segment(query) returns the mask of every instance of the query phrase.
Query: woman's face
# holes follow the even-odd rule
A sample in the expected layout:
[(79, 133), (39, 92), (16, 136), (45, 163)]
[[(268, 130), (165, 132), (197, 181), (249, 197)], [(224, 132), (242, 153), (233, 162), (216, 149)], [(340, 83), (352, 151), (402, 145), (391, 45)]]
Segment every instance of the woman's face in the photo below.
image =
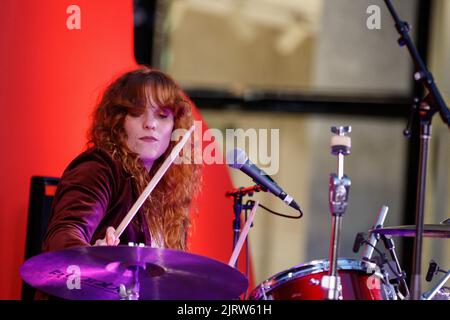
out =
[(144, 164), (147, 170), (150, 170), (153, 164), (167, 149), (169, 145), (174, 125), (174, 117), (173, 112), (169, 109), (162, 109), (156, 106), (148, 105), (143, 114), (136, 116), (128, 114), (126, 115), (124, 123), (124, 128), (127, 135), (127, 145), (131, 151), (137, 153)]

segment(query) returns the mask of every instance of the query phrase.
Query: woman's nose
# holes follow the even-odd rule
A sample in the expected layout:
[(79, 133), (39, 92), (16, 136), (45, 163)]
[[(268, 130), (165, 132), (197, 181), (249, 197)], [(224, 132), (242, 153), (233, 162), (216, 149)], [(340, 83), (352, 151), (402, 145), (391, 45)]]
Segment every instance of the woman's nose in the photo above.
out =
[(155, 129), (156, 127), (156, 119), (152, 115), (146, 114), (144, 117), (143, 122), (144, 120), (143, 125), (145, 129)]

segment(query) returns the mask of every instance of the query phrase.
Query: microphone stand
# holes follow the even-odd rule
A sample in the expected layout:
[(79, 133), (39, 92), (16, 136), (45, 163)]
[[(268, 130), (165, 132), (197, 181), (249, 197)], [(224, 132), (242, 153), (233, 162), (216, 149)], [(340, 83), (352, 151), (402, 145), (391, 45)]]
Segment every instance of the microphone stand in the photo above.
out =
[(428, 71), (426, 66), (419, 54), (409, 35), (410, 26), (407, 22), (401, 21), (390, 0), (384, 0), (395, 22), (396, 28), (400, 35), (398, 42), (401, 47), (406, 45), (415, 65), (416, 71), (414, 75), (415, 82), (422, 83), (429, 93), (424, 98), (419, 101), (418, 106), (413, 112), (418, 112), (420, 123), (420, 138), (419, 167), (416, 206), (416, 235), (414, 241), (413, 266), (412, 270), (411, 285), (412, 294), (411, 299), (416, 300), (420, 300), (421, 284), (421, 256), (422, 252), (424, 215), (425, 191), (429, 141), (431, 137), (431, 123), (433, 115), (438, 111), (444, 123), (450, 127), (450, 112), (445, 103), (434, 81), (432, 73)]
[(329, 187), (329, 201), (330, 211), (332, 215), (332, 227), (330, 245), (329, 271), (328, 275), (323, 277), (321, 285), (327, 292), (327, 300), (333, 300), (342, 299), (342, 288), (340, 279), (337, 273), (337, 264), (340, 236), (342, 225), (342, 217), (347, 207), (348, 193), (351, 182), (349, 178), (344, 175), (344, 156), (350, 154), (350, 148), (351, 142), (350, 138), (345, 135), (351, 131), (351, 127), (332, 127), (331, 130), (336, 136), (332, 137), (332, 154), (338, 157), (338, 174), (334, 173), (330, 174)]
[[(233, 252), (237, 244), (239, 237), (241, 229), (241, 212), (244, 210), (250, 210), (253, 208), (253, 204), (243, 204), (243, 197), (246, 195), (252, 196), (254, 192), (265, 191), (263, 187), (259, 185), (255, 185), (250, 187), (244, 188), (242, 187), (237, 189), (233, 189), (225, 193), (227, 197), (233, 197), (233, 202), (234, 218), (232, 226), (233, 230), (233, 243), (232, 252)], [(237, 258), (234, 267), (238, 266), (237, 265)]]

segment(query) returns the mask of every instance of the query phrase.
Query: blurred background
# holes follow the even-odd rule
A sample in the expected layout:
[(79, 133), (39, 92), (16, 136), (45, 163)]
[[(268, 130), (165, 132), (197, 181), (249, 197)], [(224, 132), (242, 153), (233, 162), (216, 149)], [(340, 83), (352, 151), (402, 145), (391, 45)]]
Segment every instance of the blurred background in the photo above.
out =
[[(370, 229), (382, 204), (390, 207), (385, 225), (392, 226), (415, 223), (415, 209), (418, 150), (416, 136), (408, 140), (402, 133), (407, 124), (413, 97), (421, 95), (421, 88), (412, 80), (413, 66), (406, 48), (400, 48), (397, 42), (399, 36), (384, 1), (364, 0), (173, 0), (169, 1), (135, 1), (136, 59), (167, 71), (179, 81), (196, 103), (210, 128), (219, 128), (224, 135), (227, 128), (279, 128), (279, 172), (272, 177), (301, 204), (305, 213), (301, 220), (284, 219), (259, 209), (250, 233), (250, 248), (256, 284), (296, 265), (319, 259), (328, 259), (330, 241), (331, 217), (328, 207), (328, 177), (331, 172), (336, 172), (336, 159), (330, 153), (330, 126), (335, 125), (352, 125), (352, 152), (345, 160), (345, 171), (352, 181), (348, 209), (344, 217), (340, 257), (356, 258), (352, 248), (356, 233)], [(411, 35), (432, 71), (446, 99), (450, 92), (450, 2), (443, 0), (427, 1), (399, 0), (393, 2), (402, 18), (412, 25)], [(435, 117), (431, 144), (426, 201), (425, 223), (436, 224), (449, 217), (450, 200), (450, 135), (440, 118)], [(422, 269), (426, 271), (431, 257), (446, 267), (450, 264), (450, 248), (448, 240), (425, 238)], [(402, 266), (411, 273), (413, 241), (395, 238)], [(281, 201), (269, 194), (257, 194), (253, 197), (278, 212), (292, 213)], [(365, 23), (370, 15), (366, 10), (372, 4), (381, 9), (380, 29), (370, 30)], [(252, 180), (239, 171), (229, 170), (236, 187), (252, 185)], [(229, 215), (233, 214), (230, 202)], [(257, 164), (259, 159), (250, 159)]]
[[(0, 162), (3, 183), (0, 188), (0, 299), (20, 299), (22, 282), (18, 270), (23, 262), (31, 202), (30, 178), (37, 175), (59, 177), (68, 163), (85, 147), (85, 136), (93, 106), (108, 80), (140, 63), (161, 69), (178, 81), (197, 107), (207, 126), (225, 135), (227, 129), (262, 129), (278, 131), (279, 141), (270, 144), (267, 155), (278, 160), (278, 172), (272, 178), (302, 206), (305, 216), (298, 220), (279, 217), (259, 208), (249, 235), (253, 287), (277, 274), (298, 265), (329, 258), (331, 219), (328, 203), (328, 182), (330, 173), (337, 172), (337, 160), (330, 152), (331, 125), (351, 125), (352, 150), (345, 160), (345, 173), (351, 180), (349, 204), (343, 219), (339, 257), (359, 258), (352, 250), (356, 234), (370, 230), (382, 205), (390, 207), (384, 226), (415, 225), (416, 196), (419, 152), (418, 118), (412, 118), (413, 135), (409, 140), (402, 134), (409, 120), (414, 97), (423, 97), (423, 89), (413, 81), (413, 64), (406, 48), (400, 48), (394, 23), (383, 0), (178, 0), (4, 0), (0, 6), (0, 39), (2, 46), (0, 65), (0, 104), (4, 113), (0, 119), (0, 136), (5, 137)], [(450, 0), (392, 0), (400, 16), (412, 25), (411, 36), (432, 73), (448, 105), (450, 94)], [(231, 253), (232, 220), (234, 216), (232, 199), (225, 199), (225, 186), (232, 186), (229, 177), (224, 175), (210, 175), (201, 200), (203, 213), (202, 235), (195, 240), (195, 248), (203, 254), (202, 248), (215, 249), (211, 243), (226, 242), (220, 252), (209, 252), (210, 256), (226, 261)], [(437, 224), (450, 216), (450, 133), (437, 114), (434, 118), (428, 165), (425, 217), (425, 224)], [(424, 238), (422, 273), (426, 272), (431, 258), (445, 269), (450, 268), (450, 241), (439, 238)], [(413, 238), (396, 238), (395, 242), (401, 265), (409, 276), (412, 266)], [(258, 193), (252, 197), (273, 210), (291, 215), (297, 214), (272, 194)], [(245, 187), (254, 184), (243, 172), (226, 167), (234, 186)], [(67, 7), (76, 4), (81, 18), (80, 30), (68, 28), (66, 22), (71, 13)], [(249, 154), (252, 162), (264, 167), (266, 160), (253, 156), (247, 139), (239, 146)], [(367, 27), (379, 11), (379, 29)], [(432, 287), (440, 277), (431, 283), (423, 281), (423, 292)], [(222, 155), (229, 147), (217, 139)]]

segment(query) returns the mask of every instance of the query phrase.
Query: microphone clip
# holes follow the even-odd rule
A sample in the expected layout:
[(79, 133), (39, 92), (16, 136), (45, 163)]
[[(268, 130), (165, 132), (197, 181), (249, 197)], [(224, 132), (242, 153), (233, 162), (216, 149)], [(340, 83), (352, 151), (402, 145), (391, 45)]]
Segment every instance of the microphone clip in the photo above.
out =
[(246, 195), (251, 196), (256, 192), (264, 191), (264, 192), (268, 191), (264, 187), (258, 184), (256, 184), (256, 185), (248, 187), (243, 187), (232, 189), (226, 192), (226, 197), (241, 198)]

